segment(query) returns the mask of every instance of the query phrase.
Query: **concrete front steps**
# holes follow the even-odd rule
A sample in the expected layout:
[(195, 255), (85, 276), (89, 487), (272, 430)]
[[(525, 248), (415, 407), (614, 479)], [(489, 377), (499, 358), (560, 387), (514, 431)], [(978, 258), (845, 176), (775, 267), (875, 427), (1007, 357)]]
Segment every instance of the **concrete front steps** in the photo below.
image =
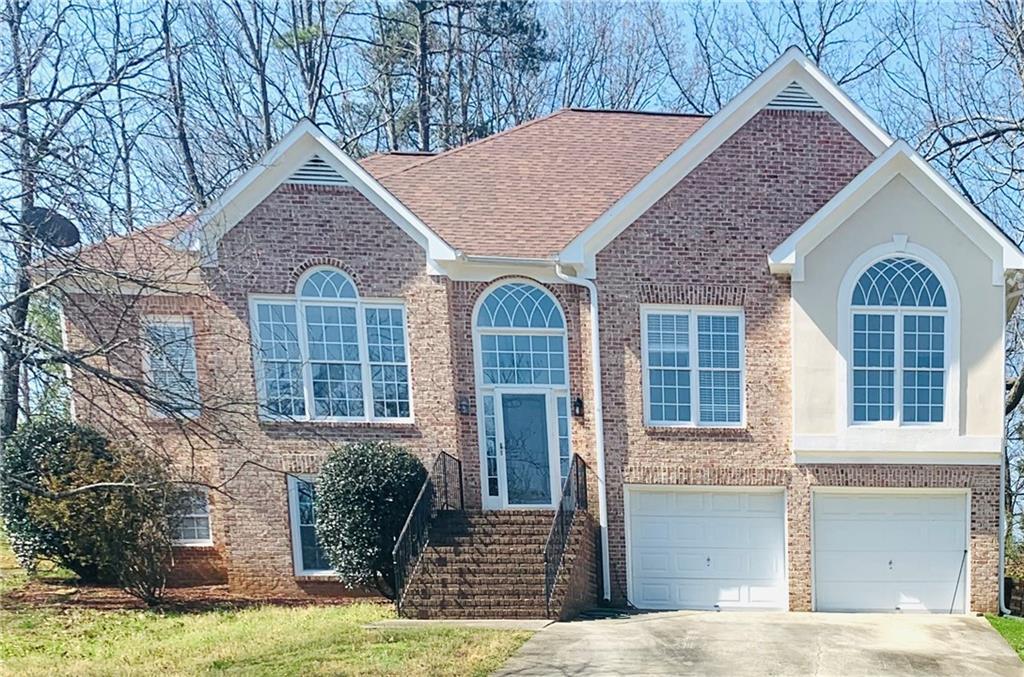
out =
[[(554, 515), (553, 510), (526, 511), (463, 512), (442, 513), (431, 526), (429, 542), (407, 586), (402, 605), (402, 617), (411, 618), (547, 618), (544, 591), (544, 552)], [(584, 513), (578, 513), (552, 602), (552, 616), (561, 617), (567, 593), (582, 587), (570, 585), (571, 573), (580, 552), (593, 552), (582, 543), (593, 536), (592, 520)]]

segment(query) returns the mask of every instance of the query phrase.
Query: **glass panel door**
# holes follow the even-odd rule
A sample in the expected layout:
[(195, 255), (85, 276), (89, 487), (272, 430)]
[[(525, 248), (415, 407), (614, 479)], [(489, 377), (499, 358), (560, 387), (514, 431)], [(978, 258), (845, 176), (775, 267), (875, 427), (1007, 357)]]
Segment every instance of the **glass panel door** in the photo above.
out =
[(510, 505), (550, 505), (552, 501), (551, 488), (551, 465), (549, 443), (547, 398), (546, 394), (515, 394), (507, 393), (501, 395), (501, 409), (504, 447), (506, 490), (506, 503)]

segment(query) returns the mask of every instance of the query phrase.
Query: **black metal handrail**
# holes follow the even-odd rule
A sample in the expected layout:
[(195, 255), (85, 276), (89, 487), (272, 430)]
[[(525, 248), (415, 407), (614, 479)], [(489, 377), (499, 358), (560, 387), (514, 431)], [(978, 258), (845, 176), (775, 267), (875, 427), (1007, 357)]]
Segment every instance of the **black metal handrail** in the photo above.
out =
[(580, 456), (573, 454), (568, 473), (563, 485), (561, 495), (544, 551), (545, 579), (545, 601), (547, 616), (551, 616), (551, 602), (564, 554), (577, 510), (587, 510), (587, 490), (586, 465)]
[(440, 452), (434, 462), (411, 509), (401, 532), (396, 540), (392, 554), (396, 611), (401, 612), (403, 598), (409, 575), (415, 567), (428, 542), (430, 524), (439, 511), (463, 509), (463, 486), (460, 460), (445, 452)]

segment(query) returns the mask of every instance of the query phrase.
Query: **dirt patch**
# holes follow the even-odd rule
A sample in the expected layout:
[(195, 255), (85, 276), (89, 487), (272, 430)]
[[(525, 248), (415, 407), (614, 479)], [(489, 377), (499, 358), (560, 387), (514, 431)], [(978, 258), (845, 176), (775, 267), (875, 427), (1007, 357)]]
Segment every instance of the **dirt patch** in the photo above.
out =
[[(32, 580), (0, 597), (0, 609), (13, 610), (20, 608), (75, 608), (105, 610), (146, 609), (144, 603), (115, 587), (79, 584), (73, 580)], [(344, 605), (357, 601), (366, 601), (365, 597), (358, 600), (354, 597), (283, 598), (279, 597), (256, 598), (231, 593), (226, 585), (208, 585), (183, 588), (168, 588), (163, 602), (158, 607), (162, 609), (183, 612), (195, 612), (219, 609), (236, 609), (263, 605), (306, 606), (330, 604)]]

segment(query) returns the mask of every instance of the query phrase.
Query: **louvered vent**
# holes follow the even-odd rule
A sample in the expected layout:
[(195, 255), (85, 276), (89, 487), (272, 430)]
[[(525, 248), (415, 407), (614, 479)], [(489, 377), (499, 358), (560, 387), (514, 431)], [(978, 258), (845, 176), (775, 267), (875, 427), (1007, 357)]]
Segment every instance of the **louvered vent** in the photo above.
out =
[(339, 173), (318, 155), (314, 156), (288, 178), (287, 183), (296, 184), (332, 186), (339, 186), (348, 185), (348, 181)]
[(822, 106), (795, 81), (786, 87), (767, 104), (766, 108), (773, 109), (818, 111), (823, 110)]

